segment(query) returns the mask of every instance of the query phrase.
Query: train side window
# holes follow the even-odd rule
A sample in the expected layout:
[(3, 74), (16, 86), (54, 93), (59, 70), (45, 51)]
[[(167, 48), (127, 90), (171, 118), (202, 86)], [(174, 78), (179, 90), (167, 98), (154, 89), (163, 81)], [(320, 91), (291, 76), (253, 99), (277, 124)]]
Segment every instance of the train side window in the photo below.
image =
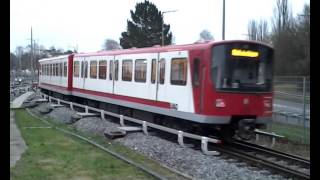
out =
[(74, 77), (79, 77), (79, 61), (75, 61), (74, 64), (74, 71), (73, 74), (74, 72)]
[(110, 60), (109, 73), (109, 80), (112, 80), (113, 76), (113, 60)]
[(160, 67), (160, 75), (159, 80), (160, 84), (164, 84), (165, 80), (165, 59), (163, 58), (159, 61)]
[(55, 65), (55, 76), (59, 76), (59, 64), (57, 62)]
[(52, 76), (55, 76), (55, 64), (52, 64), (52, 69), (51, 67), (52, 72)]
[(100, 61), (99, 62), (99, 79), (106, 79), (107, 69), (107, 61), (106, 60), (102, 60)]
[(115, 69), (114, 74), (115, 72), (114, 76), (114, 80), (117, 81), (118, 80), (118, 76), (119, 72), (118, 74), (119, 70), (119, 61), (117, 60), (115, 60), (114, 64), (115, 68), (114, 66)]
[(187, 59), (185, 58), (173, 58), (171, 61), (171, 76), (170, 81), (172, 85), (186, 85), (187, 79)]
[(53, 68), (53, 72), (52, 76), (56, 76), (56, 64), (53, 64), (52, 66)]
[(84, 78), (87, 78), (88, 76), (88, 61), (85, 61), (84, 64)]
[(193, 62), (193, 85), (195, 86), (199, 86), (200, 82), (199, 81), (200, 74), (199, 73), (200, 68), (199, 70), (200, 66), (200, 60), (197, 58), (195, 58)]
[(53, 68), (54, 68), (53, 64), (50, 64), (50, 68), (51, 74), (52, 77), (54, 73)]
[(138, 59), (136, 60), (135, 61), (135, 74), (134, 76), (135, 82), (146, 82), (147, 65), (147, 63), (146, 59)]
[(64, 77), (67, 77), (67, 62), (64, 62), (64, 67), (63, 65), (64, 69), (64, 74), (63, 72)]
[(63, 74), (63, 63), (64, 62), (60, 63), (60, 75), (62, 78)]
[(90, 61), (90, 78), (95, 79), (97, 78), (97, 61)]
[(151, 83), (153, 83), (154, 85), (155, 82), (157, 70), (156, 67), (156, 59), (152, 59), (151, 68)]
[(132, 60), (123, 60), (122, 63), (122, 80), (125, 81), (132, 81)]
[(87, 69), (88, 63), (87, 61), (82, 61), (81, 64), (81, 77), (83, 78), (87, 78), (87, 74), (89, 73), (87, 71), (88, 67)]

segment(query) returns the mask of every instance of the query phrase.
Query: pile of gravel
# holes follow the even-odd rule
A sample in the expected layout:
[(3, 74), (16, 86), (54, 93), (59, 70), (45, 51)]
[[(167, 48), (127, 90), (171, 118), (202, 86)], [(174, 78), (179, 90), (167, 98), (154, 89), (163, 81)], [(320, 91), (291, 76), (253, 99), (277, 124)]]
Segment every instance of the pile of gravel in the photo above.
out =
[(77, 112), (75, 111), (74, 111), (66, 107), (57, 107), (59, 108), (55, 108), (48, 114), (48, 118), (49, 117), (58, 122), (69, 124), (73, 122), (72, 121), (71, 116)]
[(103, 136), (106, 129), (114, 129), (117, 127), (119, 127), (119, 125), (106, 120), (102, 120), (101, 118), (95, 117), (86, 117), (88, 118), (83, 118), (74, 123), (73, 126), (78, 130), (83, 132), (87, 132)]
[(194, 177), (196, 179), (283, 179), (283, 177), (276, 175), (271, 175), (269, 171), (263, 170), (259, 170), (255, 169), (254, 171), (244, 163), (236, 160), (232, 160), (232, 163), (225, 159), (218, 156), (208, 156), (203, 154), (200, 150), (196, 150), (189, 148), (182, 148), (179, 144), (168, 141), (155, 136), (146, 136), (141, 133), (132, 133), (121, 139), (114, 140), (128, 147), (152, 158), (170, 167)]

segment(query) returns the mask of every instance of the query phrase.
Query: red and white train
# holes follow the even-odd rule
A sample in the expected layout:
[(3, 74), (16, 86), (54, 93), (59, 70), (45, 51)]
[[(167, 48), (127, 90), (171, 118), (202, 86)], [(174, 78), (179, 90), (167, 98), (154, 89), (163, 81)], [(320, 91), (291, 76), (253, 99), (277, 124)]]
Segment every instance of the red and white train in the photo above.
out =
[(174, 45), (162, 47), (158, 46), (147, 48), (137, 48), (89, 53), (82, 53), (56, 57), (39, 60), (40, 65), (39, 86), (43, 92), (53, 95), (78, 101), (107, 110), (167, 125), (173, 124), (180, 125), (189, 130), (196, 129), (204, 130), (209, 134), (215, 131), (231, 137), (235, 133), (246, 133), (269, 122), (272, 116), (272, 90), (273, 48), (263, 43), (239, 40), (230, 41), (215, 41), (185, 45)]

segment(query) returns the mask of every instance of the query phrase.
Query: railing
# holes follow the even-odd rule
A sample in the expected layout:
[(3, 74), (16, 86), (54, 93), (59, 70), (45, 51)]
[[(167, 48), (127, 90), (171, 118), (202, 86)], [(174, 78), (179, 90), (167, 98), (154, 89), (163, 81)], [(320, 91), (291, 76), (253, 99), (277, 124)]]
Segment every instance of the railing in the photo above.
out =
[(183, 147), (186, 147), (183, 140), (184, 138), (185, 137), (193, 139), (198, 140), (201, 142), (201, 148), (203, 153), (207, 155), (218, 155), (221, 153), (214, 151), (209, 151), (208, 148), (208, 143), (221, 143), (221, 141), (220, 140), (209, 137), (202, 136), (181, 131), (163, 126), (148, 122), (134, 118), (118, 114), (100, 109), (77, 103), (63, 100), (49, 96), (45, 94), (42, 94), (43, 97), (47, 99), (51, 104), (54, 100), (59, 105), (62, 103), (69, 105), (70, 109), (74, 110), (74, 107), (79, 107), (84, 109), (87, 114), (90, 110), (95, 112), (100, 113), (101, 119), (105, 120), (105, 115), (113, 116), (114, 117), (119, 118), (119, 123), (122, 127), (123, 126), (125, 125), (125, 121), (129, 121), (138, 124), (142, 125), (142, 127), (144, 134), (148, 135), (148, 127), (149, 127), (163, 131), (164, 131), (171, 134), (177, 135), (177, 140), (179, 144)]

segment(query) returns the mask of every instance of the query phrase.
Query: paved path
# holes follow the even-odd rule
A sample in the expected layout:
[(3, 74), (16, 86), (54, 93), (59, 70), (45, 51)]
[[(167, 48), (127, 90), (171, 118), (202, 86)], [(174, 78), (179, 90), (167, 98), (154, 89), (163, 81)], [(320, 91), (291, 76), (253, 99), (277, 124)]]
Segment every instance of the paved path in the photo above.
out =
[(15, 121), (14, 112), (12, 111), (10, 111), (10, 168), (14, 166), (15, 166), (16, 162), (20, 159), (21, 155), (27, 148), (27, 147), (24, 141), (21, 136), (20, 132), (16, 125)]
[(25, 93), (13, 100), (11, 104), (10, 103), (10, 108), (21, 108), (21, 107), (23, 103), (28, 97), (34, 93), (35, 92), (27, 92)]

